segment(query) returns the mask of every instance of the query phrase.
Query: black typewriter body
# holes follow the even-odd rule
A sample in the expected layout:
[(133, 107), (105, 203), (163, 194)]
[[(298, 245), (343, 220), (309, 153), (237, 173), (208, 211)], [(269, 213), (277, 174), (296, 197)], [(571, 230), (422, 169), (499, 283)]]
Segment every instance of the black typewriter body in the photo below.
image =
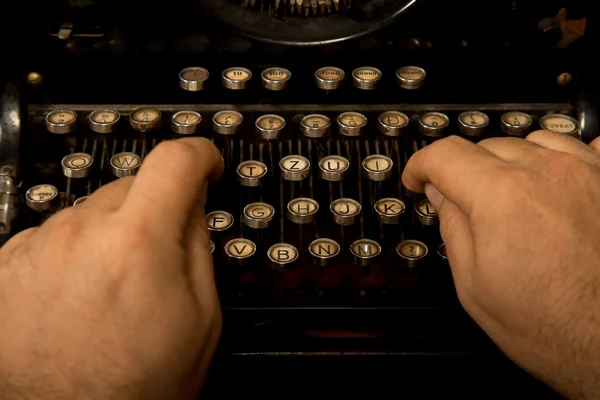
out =
[[(3, 72), (1, 158), (4, 217), (2, 228), (5, 239), (22, 229), (42, 223), (52, 213), (27, 207), (26, 190), (40, 184), (51, 184), (60, 192), (53, 211), (71, 205), (117, 178), (111, 168), (111, 157), (129, 151), (143, 158), (161, 141), (187, 136), (173, 131), (171, 117), (180, 110), (199, 113), (202, 119), (193, 135), (210, 138), (221, 150), (227, 167), (222, 178), (210, 186), (207, 213), (224, 210), (234, 218), (230, 228), (211, 231), (216, 274), (224, 317), (224, 334), (205, 396), (220, 398), (246, 393), (270, 397), (279, 390), (304, 395), (373, 396), (403, 394), (408, 398), (432, 398), (443, 394), (482, 398), (558, 398), (506, 359), (462, 309), (458, 301), (434, 216), (418, 214), (423, 197), (405, 191), (399, 177), (412, 153), (440, 137), (457, 134), (474, 141), (508, 134), (501, 124), (507, 112), (523, 112), (531, 117), (531, 130), (540, 129), (540, 119), (552, 113), (571, 117), (580, 125), (577, 134), (584, 142), (597, 137), (594, 68), (590, 50), (598, 41), (585, 2), (501, 1), (404, 1), (370, 14), (349, 0), (323, 14), (330, 2), (303, 2), (291, 12), (290, 2), (263, 2), (221, 1), (232, 11), (223, 13), (214, 2), (175, 1), (155, 7), (143, 2), (88, 1), (35, 3), (36, 14), (14, 20), (17, 39), (5, 41), (12, 54), (19, 54)], [(60, 163), (64, 156), (81, 152), (94, 157), (87, 177), (67, 178)], [(244, 221), (245, 207), (260, 202), (273, 206), (274, 214), (267, 228), (254, 228)], [(362, 206), (359, 215), (346, 227), (334, 221), (331, 204), (341, 198), (354, 200)], [(288, 204), (299, 197), (313, 199), (320, 207), (308, 223), (295, 223), (289, 215)], [(328, 156), (343, 156), (349, 164), (342, 181), (323, 180), (318, 162)], [(64, 135), (48, 132), (47, 114), (61, 110), (76, 112), (76, 127)], [(120, 119), (111, 133), (97, 133), (90, 128), (90, 113), (102, 109), (118, 111)], [(251, 160), (262, 162), (267, 170), (258, 187), (241, 185), (237, 166)], [(309, 175), (296, 181), (286, 178), (279, 161), (292, 154), (310, 161)], [(143, 132), (129, 124), (131, 115), (144, 106), (161, 112), (159, 127)], [(202, 91), (188, 91), (180, 86), (180, 71), (200, 66), (210, 73)], [(286, 68), (291, 74), (287, 87), (276, 92), (262, 86), (261, 72), (270, 67)], [(315, 70), (331, 66), (346, 72), (341, 86), (333, 91), (317, 87)], [(302, 133), (303, 118), (314, 113), (330, 118), (330, 134), (312, 138)], [(409, 120), (399, 136), (383, 135), (379, 116), (391, 111), (404, 113)], [(406, 207), (395, 223), (383, 223), (375, 204), (386, 197), (400, 200)], [(427, 72), (418, 90), (399, 87), (397, 69), (415, 65)], [(237, 111), (244, 119), (233, 134), (216, 133), (213, 118), (222, 111)], [(391, 172), (382, 180), (372, 180), (362, 162), (375, 154), (392, 160)], [(244, 90), (223, 87), (222, 72), (235, 66), (253, 72)], [(337, 119), (346, 112), (360, 113), (368, 120), (358, 136), (343, 135)], [(379, 69), (381, 77), (373, 90), (364, 90), (355, 86), (352, 71), (367, 66)], [(459, 126), (462, 113), (480, 112), (490, 121), (480, 135), (469, 135)], [(264, 139), (254, 124), (263, 115), (278, 115), (286, 125), (273, 139)], [(441, 136), (423, 134), (421, 119), (431, 111), (444, 114), (449, 124)], [(314, 257), (308, 248), (318, 238), (332, 239), (341, 247), (336, 257)], [(241, 259), (226, 249), (229, 242), (243, 237), (257, 246), (251, 257)], [(282, 243), (294, 246), (299, 257), (287, 265), (288, 251), (278, 264), (268, 257), (270, 247)], [(399, 256), (397, 246), (408, 239), (424, 243), (427, 255)], [(368, 246), (352, 254), (352, 244), (361, 239), (374, 240), (382, 252), (371, 260)], [(357, 25), (339, 25), (339, 35), (334, 28), (345, 19), (357, 20)], [(280, 38), (273, 28), (284, 23)]]

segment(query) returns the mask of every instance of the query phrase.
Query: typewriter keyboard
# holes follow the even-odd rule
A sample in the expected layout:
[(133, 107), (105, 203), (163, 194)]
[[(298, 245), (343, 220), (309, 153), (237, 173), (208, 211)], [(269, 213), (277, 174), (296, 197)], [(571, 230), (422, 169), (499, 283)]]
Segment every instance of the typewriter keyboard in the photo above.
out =
[(227, 310), (352, 310), (397, 309), (418, 311), (420, 323), (411, 328), (430, 327), (431, 321), (421, 323), (428, 313), (461, 312), (451, 278), (436, 210), (423, 195), (406, 192), (399, 177), (411, 155), (420, 148), (448, 135), (460, 135), (473, 141), (495, 136), (522, 137), (541, 127), (577, 137), (580, 126), (571, 116), (573, 109), (569, 103), (425, 103), (422, 91), (431, 77), (424, 67), (399, 66), (391, 77), (373, 66), (345, 69), (329, 66), (314, 68), (311, 73), (281, 67), (249, 68), (232, 66), (221, 69), (194, 67), (182, 69), (169, 80), (173, 97), (187, 102), (111, 103), (47, 103), (29, 104), (28, 149), (23, 155), (27, 227), (38, 225), (59, 209), (77, 206), (100, 187), (122, 177), (135, 175), (149, 152), (163, 140), (200, 135), (211, 139), (221, 151), (226, 167), (224, 175), (210, 186), (206, 214), (222, 307)]

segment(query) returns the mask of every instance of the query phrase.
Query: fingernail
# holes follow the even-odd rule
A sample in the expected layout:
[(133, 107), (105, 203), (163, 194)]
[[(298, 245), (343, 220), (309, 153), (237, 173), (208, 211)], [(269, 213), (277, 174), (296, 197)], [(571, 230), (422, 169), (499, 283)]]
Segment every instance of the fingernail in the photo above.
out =
[(441, 205), (445, 198), (444, 197), (432, 184), (426, 182), (425, 187), (425, 193), (428, 199), (433, 206), (434, 208), (439, 209)]

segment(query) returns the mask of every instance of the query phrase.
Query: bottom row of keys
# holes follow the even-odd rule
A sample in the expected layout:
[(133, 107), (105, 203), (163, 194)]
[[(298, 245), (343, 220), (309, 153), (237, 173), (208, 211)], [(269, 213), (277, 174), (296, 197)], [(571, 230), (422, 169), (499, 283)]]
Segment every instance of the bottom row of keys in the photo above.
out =
[[(273, 268), (282, 271), (291, 268), (301, 255), (295, 246), (285, 243), (279, 243), (270, 247), (266, 252)], [(316, 264), (325, 266), (332, 262), (341, 252), (341, 247), (336, 241), (326, 238), (319, 238), (310, 243), (308, 250)], [(243, 238), (237, 238), (225, 243), (224, 250), (230, 261), (243, 266), (257, 251), (257, 246), (253, 241)], [(369, 266), (374, 259), (382, 253), (382, 247), (376, 241), (368, 239), (359, 239), (349, 246), (355, 263), (364, 266)], [(419, 261), (425, 258), (429, 252), (427, 245), (420, 241), (414, 240), (404, 240), (396, 246), (396, 252), (408, 267), (412, 268), (418, 265)], [(443, 243), (438, 250), (438, 254), (446, 260), (446, 253)], [(211, 252), (215, 251), (215, 244), (211, 241)]]

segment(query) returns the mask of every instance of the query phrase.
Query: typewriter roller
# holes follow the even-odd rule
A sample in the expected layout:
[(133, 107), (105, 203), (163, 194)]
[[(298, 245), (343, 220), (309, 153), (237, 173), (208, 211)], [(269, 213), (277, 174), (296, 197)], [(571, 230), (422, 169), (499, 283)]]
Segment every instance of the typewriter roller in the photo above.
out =
[[(496, 351), (458, 304), (436, 211), (424, 196), (406, 191), (399, 179), (409, 158), (417, 150), (449, 135), (458, 135), (475, 142), (497, 136), (525, 137), (529, 132), (543, 128), (588, 141), (595, 137), (595, 103), (588, 101), (595, 86), (588, 83), (589, 61), (585, 55), (583, 19), (586, 10), (573, 0), (566, 9), (542, 1), (471, 1), (315, 0), (222, 0), (178, 1), (157, 14), (135, 2), (131, 6), (97, 0), (77, 8), (43, 6), (39, 15), (24, 24), (37, 27), (20, 40), (32, 52), (3, 78), (0, 190), (2, 204), (0, 232), (5, 240), (23, 228), (40, 225), (53, 213), (82, 203), (99, 188), (121, 178), (135, 175), (151, 150), (163, 141), (192, 136), (208, 137), (222, 152), (226, 173), (209, 187), (206, 217), (224, 321), (222, 353), (240, 359), (237, 372), (245, 371), (247, 359), (276, 356), (352, 355), (359, 365), (371, 365), (364, 357), (389, 355), (410, 380), (422, 382), (429, 367), (447, 384), (461, 371), (476, 374), (479, 364), (465, 361)], [(270, 370), (284, 387), (284, 372)], [(481, 382), (497, 382), (490, 375)]]

